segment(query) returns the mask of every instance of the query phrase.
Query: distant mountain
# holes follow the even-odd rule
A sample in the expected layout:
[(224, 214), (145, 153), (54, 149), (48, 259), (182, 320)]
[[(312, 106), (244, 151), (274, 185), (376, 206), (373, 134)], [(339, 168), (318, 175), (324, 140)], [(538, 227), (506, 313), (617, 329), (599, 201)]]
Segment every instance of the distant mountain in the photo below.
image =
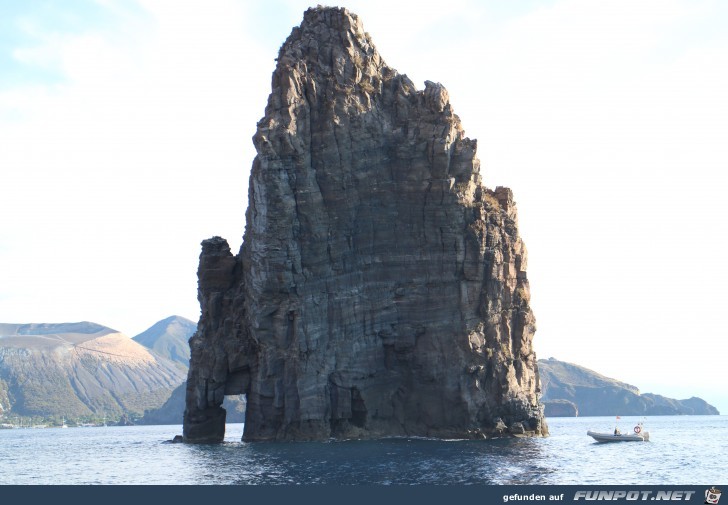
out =
[[(182, 424), (185, 407), (186, 382), (177, 387), (165, 404), (159, 408), (147, 411), (137, 424), (161, 425), (168, 424)], [(227, 411), (226, 418), (226, 423), (239, 423), (244, 422), (246, 408), (245, 395), (237, 395), (235, 396), (226, 396), (223, 403), (223, 407)]]
[(105, 415), (112, 419), (125, 414), (137, 418), (146, 410), (160, 406), (167, 400), (174, 388), (186, 380), (184, 367), (157, 355), (116, 330), (90, 322), (52, 324), (0, 324), (0, 400), (3, 415), (13, 414), (25, 416), (63, 416), (68, 419)]
[(190, 351), (188, 341), (197, 329), (196, 323), (180, 316), (171, 316), (156, 323), (148, 329), (133, 338), (138, 343), (154, 351), (159, 355), (182, 364), (187, 368), (189, 365)]
[(677, 400), (649, 393), (640, 394), (639, 388), (605, 376), (581, 366), (550, 358), (538, 361), (542, 392), (541, 399), (545, 406), (547, 417), (566, 416), (651, 415), (719, 415), (718, 410), (703, 400), (695, 397), (685, 400)]

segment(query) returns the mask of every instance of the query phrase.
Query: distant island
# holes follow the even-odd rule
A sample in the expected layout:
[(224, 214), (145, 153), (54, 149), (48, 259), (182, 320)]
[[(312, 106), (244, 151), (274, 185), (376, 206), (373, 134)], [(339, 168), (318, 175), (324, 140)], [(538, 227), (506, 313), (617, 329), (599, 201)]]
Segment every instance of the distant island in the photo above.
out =
[(719, 415), (719, 410), (698, 397), (678, 400), (651, 393), (641, 393), (637, 387), (602, 375), (596, 372), (578, 365), (550, 358), (538, 360), (538, 364), (541, 382), (542, 396), (546, 417), (606, 416), (617, 415)]
[(114, 329), (95, 323), (87, 322), (63, 323), (0, 324), (0, 418), (3, 424), (30, 423), (37, 426), (54, 425), (70, 422), (77, 424), (97, 424), (105, 422), (122, 422), (126, 424), (141, 416), (145, 410), (162, 405), (170, 396), (174, 388), (185, 382), (187, 367), (165, 358)]

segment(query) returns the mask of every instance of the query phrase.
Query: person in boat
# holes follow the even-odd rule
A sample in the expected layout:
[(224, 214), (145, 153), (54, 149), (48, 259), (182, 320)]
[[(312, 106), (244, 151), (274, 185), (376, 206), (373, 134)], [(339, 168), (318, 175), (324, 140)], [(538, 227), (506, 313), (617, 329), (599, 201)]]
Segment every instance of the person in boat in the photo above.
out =
[(615, 426), (614, 435), (617, 436), (621, 435), (621, 434), (620, 430), (616, 427)]

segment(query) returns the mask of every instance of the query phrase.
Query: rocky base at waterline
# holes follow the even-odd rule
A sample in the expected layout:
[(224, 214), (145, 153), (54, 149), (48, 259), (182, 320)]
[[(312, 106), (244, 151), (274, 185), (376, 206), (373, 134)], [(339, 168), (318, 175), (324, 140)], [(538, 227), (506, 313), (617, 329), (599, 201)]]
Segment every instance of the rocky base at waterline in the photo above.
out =
[(489, 189), (482, 185), (475, 141), (466, 137), (442, 84), (429, 82), (419, 92), (411, 80), (385, 64), (357, 16), (344, 9), (320, 7), (306, 11), (301, 26), (294, 29), (279, 52), (266, 112), (253, 139), (257, 152), (251, 172), (244, 241), (236, 257), (223, 238), (204, 240), (198, 272), (201, 319), (191, 342), (191, 368), (188, 376), (184, 432), (186, 442), (222, 441), (226, 411), (220, 407), (226, 395), (247, 394), (247, 408), (243, 440), (307, 440), (417, 436), (451, 438), (479, 438), (508, 435), (543, 435), (548, 432), (537, 397), (539, 378), (532, 343), (535, 327), (526, 272), (526, 249), (518, 233), (516, 205), (508, 188)]
[(542, 400), (545, 406), (545, 416), (552, 417), (634, 415), (718, 415), (719, 411), (715, 407), (696, 397), (682, 400), (678, 400), (651, 393), (641, 393), (637, 387), (625, 383), (605, 376), (581, 366), (550, 358), (538, 361), (542, 385)]

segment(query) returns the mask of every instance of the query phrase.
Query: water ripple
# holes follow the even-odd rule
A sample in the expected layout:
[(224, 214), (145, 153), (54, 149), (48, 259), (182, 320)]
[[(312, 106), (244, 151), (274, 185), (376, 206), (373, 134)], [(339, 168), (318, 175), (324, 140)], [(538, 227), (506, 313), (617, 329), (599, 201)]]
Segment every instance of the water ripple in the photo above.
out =
[(653, 417), (648, 424), (651, 434), (651, 443), (596, 444), (585, 433), (591, 427), (608, 430), (613, 418), (549, 419), (551, 437), (543, 439), (502, 439), (489, 441), (413, 439), (404, 438), (372, 441), (277, 443), (242, 443), (242, 425), (229, 425), (225, 443), (214, 445), (163, 444), (182, 430), (179, 426), (84, 428), (61, 430), (0, 430), (0, 484), (386, 484), (622, 484), (687, 484), (723, 482), (728, 461), (728, 416)]

